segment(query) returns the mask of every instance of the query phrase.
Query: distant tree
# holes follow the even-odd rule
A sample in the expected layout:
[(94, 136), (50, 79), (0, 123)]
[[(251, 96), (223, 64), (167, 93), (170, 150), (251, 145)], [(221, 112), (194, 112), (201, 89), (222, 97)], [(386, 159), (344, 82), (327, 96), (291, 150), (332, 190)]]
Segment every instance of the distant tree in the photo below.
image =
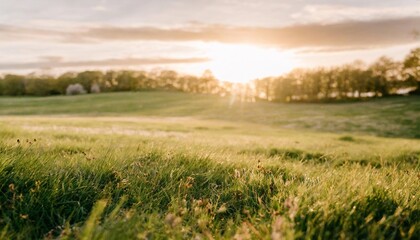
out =
[(25, 80), (25, 94), (27, 95), (40, 96), (44, 96), (58, 94), (60, 93), (58, 89), (57, 89), (55, 85), (56, 81), (53, 77), (49, 76), (43, 76), (39, 77), (33, 76), (31, 77), (27, 77)]
[(208, 93), (217, 92), (218, 82), (218, 81), (210, 70), (209, 71), (208, 69), (204, 71), (202, 75), (199, 79), (199, 92), (204, 93)]
[(219, 93), (217, 93), (221, 96), (226, 96), (231, 94), (232, 93), (234, 84), (232, 82), (228, 82), (224, 81), (225, 82), (220, 82), (219, 85)]
[(3, 95), (3, 90), (4, 86), (2, 85), (4, 85), (4, 81), (2, 76), (0, 74), (0, 95)]
[(360, 98), (362, 94), (366, 92), (367, 90), (367, 82), (369, 77), (371, 76), (367, 75), (368, 72), (366, 71), (367, 67), (364, 62), (360, 60), (355, 60), (351, 65), (351, 71), (350, 75), (351, 79), (351, 88), (353, 91), (352, 96), (355, 98)]
[(275, 101), (284, 102), (290, 102), (293, 94), (292, 86), (292, 82), (295, 80), (290, 77), (278, 77), (273, 80), (273, 85), (274, 91), (272, 100)]
[(78, 73), (76, 77), (75, 78), (75, 82), (80, 84), (83, 85), (84, 89), (86, 89), (90, 90), (91, 87), (93, 83), (102, 83), (103, 81), (103, 73), (99, 71), (83, 71), (85, 72)]
[(90, 89), (90, 93), (100, 93), (101, 91), (99, 84), (95, 82), (96, 83), (93, 83)]
[(177, 89), (175, 88), (180, 86), (177, 83), (178, 77), (178, 73), (174, 71), (170, 70), (164, 70), (160, 72), (157, 78), (159, 88), (161, 89), (168, 90), (172, 90)]
[(55, 86), (57, 87), (55, 87), (60, 93), (61, 94), (66, 94), (66, 90), (67, 88), (70, 84), (74, 84), (76, 83), (76, 79), (77, 73), (71, 72), (66, 72), (59, 76), (56, 80), (57, 80)]
[(397, 64), (389, 58), (384, 56), (382, 56), (375, 62), (371, 65), (372, 75), (374, 83), (375, 95), (378, 96), (388, 96), (390, 93), (391, 85), (391, 81), (393, 81), (397, 80), (398, 68)]
[(186, 92), (198, 92), (198, 81), (196, 76), (188, 75), (182, 77), (182, 89)]
[(24, 76), (8, 74), (3, 78), (3, 82), (2, 86), (3, 90), (2, 94), (4, 95), (15, 96), (20, 96), (25, 94), (25, 78)]
[(366, 91), (366, 84), (369, 77), (364, 74), (365, 64), (360, 61), (356, 61), (350, 64), (346, 64), (340, 67), (339, 75), (337, 85), (337, 90), (338, 88), (340, 98), (349, 98), (347, 97), (355, 98), (359, 98), (362, 93)]
[(267, 78), (258, 79), (253, 82), (257, 98), (264, 99), (268, 101), (272, 100), (274, 92), (273, 94), (274, 88), (273, 90), (274, 84), (274, 78), (270, 77), (265, 77)]
[(332, 70), (324, 70), (321, 80), (323, 92), (322, 90), (324, 100), (328, 100), (334, 97), (334, 89), (337, 85), (335, 76), (333, 68)]
[(289, 86), (290, 96), (290, 101), (297, 101), (302, 100), (304, 93), (304, 89), (303, 85), (305, 82), (306, 77), (306, 73), (305, 69), (295, 69), (290, 72), (291, 73), (286, 74), (285, 78)]
[(104, 74), (103, 78), (103, 82), (100, 84), (101, 88), (102, 91), (109, 92), (116, 91), (116, 89), (115, 88), (118, 83), (117, 84), (116, 78), (118, 74), (116, 71), (108, 71)]
[(139, 84), (138, 80), (134, 71), (122, 71), (118, 73), (115, 79), (114, 79), (116, 84), (114, 86), (115, 90), (118, 91), (133, 91), (139, 88)]
[(406, 79), (406, 81), (408, 81), (412, 83), (416, 86), (416, 90), (411, 93), (416, 94), (420, 94), (420, 48), (416, 48), (416, 49), (411, 50), (409, 54), (405, 57), (403, 64), (403, 69)]
[(136, 90), (145, 90), (149, 89), (148, 85), (151, 80), (147, 77), (147, 73), (144, 71), (140, 71), (136, 73), (136, 81), (137, 83)]
[(307, 75), (307, 83), (303, 84), (308, 87), (307, 88), (305, 91), (309, 101), (317, 101), (319, 97), (319, 93), (320, 93), (322, 89), (321, 86), (321, 82), (323, 71), (323, 69), (315, 69), (317, 70), (310, 71), (306, 73)]

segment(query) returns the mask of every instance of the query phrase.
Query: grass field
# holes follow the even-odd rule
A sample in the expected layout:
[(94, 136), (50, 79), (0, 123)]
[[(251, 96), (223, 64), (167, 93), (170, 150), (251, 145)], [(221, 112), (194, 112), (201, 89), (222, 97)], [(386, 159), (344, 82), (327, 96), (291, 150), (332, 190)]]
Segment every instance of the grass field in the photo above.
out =
[(35, 98), (0, 98), (0, 239), (60, 238), (65, 239), (311, 239), (420, 239), (420, 97), (382, 99), (366, 102), (331, 104), (282, 104), (261, 102), (245, 103), (212, 96), (157, 92), (141, 92)]

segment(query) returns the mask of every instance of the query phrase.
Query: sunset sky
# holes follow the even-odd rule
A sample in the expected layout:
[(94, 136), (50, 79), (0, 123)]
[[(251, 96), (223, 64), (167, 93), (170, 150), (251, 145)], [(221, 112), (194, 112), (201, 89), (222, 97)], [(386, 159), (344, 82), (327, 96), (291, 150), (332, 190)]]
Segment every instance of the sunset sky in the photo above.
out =
[(338, 0), (334, 1), (322, 0), (267, 0), (263, 1), (239, 0), (180, 0), (176, 1), (164, 0), (147, 1), (137, 0), (74, 0), (70, 1), (58, 0), (53, 1), (39, 0), (0, 0), (0, 72), (27, 73), (34, 72), (55, 74), (63, 71), (93, 69), (173, 69), (184, 73), (199, 74), (209, 68), (219, 79), (231, 81), (245, 81), (260, 77), (282, 74), (296, 67), (310, 67), (335, 65), (361, 59), (369, 63), (383, 54), (400, 60), (410, 49), (420, 46), (420, 0)]

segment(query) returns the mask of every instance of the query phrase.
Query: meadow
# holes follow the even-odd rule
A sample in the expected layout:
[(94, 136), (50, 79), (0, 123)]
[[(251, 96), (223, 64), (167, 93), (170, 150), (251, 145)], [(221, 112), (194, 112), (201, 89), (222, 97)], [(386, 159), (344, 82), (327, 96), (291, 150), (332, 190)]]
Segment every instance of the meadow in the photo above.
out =
[(241, 102), (234, 98), (171, 92), (149, 92), (108, 93), (73, 96), (33, 97), (0, 97), (0, 239), (420, 239), (420, 97), (392, 97), (363, 102), (319, 104), (255, 102)]

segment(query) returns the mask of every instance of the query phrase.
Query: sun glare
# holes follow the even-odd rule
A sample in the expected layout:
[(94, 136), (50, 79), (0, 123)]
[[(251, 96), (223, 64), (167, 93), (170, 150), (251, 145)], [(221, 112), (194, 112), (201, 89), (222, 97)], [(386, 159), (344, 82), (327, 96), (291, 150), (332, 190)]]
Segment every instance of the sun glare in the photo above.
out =
[(208, 67), (218, 79), (225, 81), (236, 82), (238, 83), (245, 82), (259, 78), (270, 76), (276, 76), (289, 71), (296, 66), (296, 62), (291, 52), (283, 52), (276, 49), (259, 47), (250, 45), (211, 44), (207, 46), (206, 50), (208, 55), (211, 60)]

